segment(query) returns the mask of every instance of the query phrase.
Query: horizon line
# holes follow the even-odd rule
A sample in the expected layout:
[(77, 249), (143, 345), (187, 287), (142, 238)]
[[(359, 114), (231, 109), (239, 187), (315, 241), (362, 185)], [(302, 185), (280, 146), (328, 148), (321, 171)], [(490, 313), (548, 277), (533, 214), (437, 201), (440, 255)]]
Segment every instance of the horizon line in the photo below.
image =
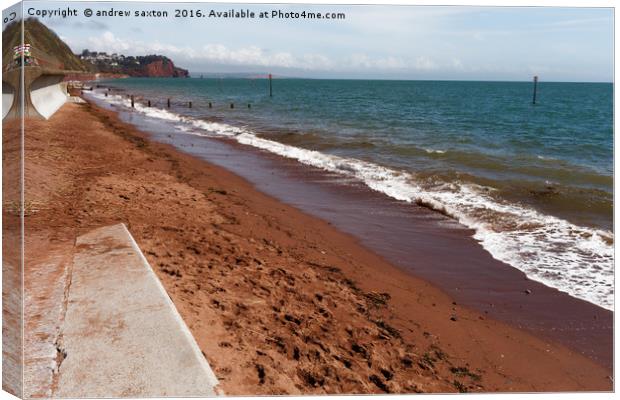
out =
[[(285, 79), (297, 79), (320, 80), (350, 80), (371, 81), (375, 80), (394, 81), (427, 81), (450, 82), (498, 82), (533, 83), (533, 75), (531, 80), (491, 79), (462, 79), (440, 78), (436, 79), (414, 78), (358, 78), (352, 77), (348, 78), (328, 77), (307, 77), (280, 75), (272, 73), (272, 78)], [(200, 79), (200, 77), (194, 75), (230, 75), (222, 78), (251, 79), (267, 79), (268, 72), (263, 73), (261, 72), (193, 72), (189, 71), (189, 78), (195, 78)], [(614, 81), (594, 80), (575, 81), (569, 80), (541, 80), (539, 75), (538, 83), (599, 83), (614, 84)], [(241, 76), (244, 75), (265, 75), (265, 77), (259, 77)]]

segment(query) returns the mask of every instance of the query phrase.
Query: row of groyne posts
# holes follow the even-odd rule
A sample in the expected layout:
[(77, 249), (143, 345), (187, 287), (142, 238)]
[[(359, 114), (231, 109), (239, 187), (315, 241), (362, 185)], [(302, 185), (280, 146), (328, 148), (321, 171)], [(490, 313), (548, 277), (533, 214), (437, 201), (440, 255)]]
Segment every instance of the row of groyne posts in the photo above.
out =
[[(533, 89), (532, 104), (536, 105), (537, 98), (538, 76), (533, 76)], [(269, 84), (269, 96), (273, 98), (272, 79), (272, 74), (268, 74)], [(135, 99), (134, 95), (129, 95), (131, 102), (131, 107), (135, 109)], [(171, 108), (171, 99), (167, 97), (167, 108)], [(186, 103), (188, 108), (192, 108), (193, 104), (191, 100)], [(147, 100), (147, 106), (151, 108), (151, 100)], [(109, 92), (112, 90), (109, 88), (105, 93), (105, 97), (107, 97)], [(208, 108), (212, 108), (213, 106), (212, 102), (208, 102)], [(234, 109), (235, 106), (234, 103), (230, 103), (230, 108)], [(247, 103), (247, 108), (251, 108), (251, 103)], [(97, 85), (98, 89), (102, 85)], [(83, 95), (83, 89), (82, 91)]]
[[(269, 96), (273, 98), (272, 78), (272, 74), (269, 74), (268, 78), (269, 80)], [(132, 108), (136, 108), (135, 107), (136, 100), (134, 95), (127, 95), (130, 99)], [(188, 108), (193, 108), (193, 102), (188, 100), (185, 104)], [(167, 98), (166, 102), (167, 108), (171, 108), (171, 98)], [(104, 94), (105, 97), (108, 97), (108, 93), (112, 90), (108, 87)], [(153, 106), (151, 100), (147, 99), (147, 107)], [(230, 109), (234, 109), (235, 105), (232, 101), (229, 105)], [(208, 108), (213, 108), (213, 103), (208, 101)], [(247, 103), (247, 109), (251, 108), (251, 103)], [(103, 85), (96, 85), (97, 88), (101, 88)], [(81, 92), (83, 95), (83, 88)]]

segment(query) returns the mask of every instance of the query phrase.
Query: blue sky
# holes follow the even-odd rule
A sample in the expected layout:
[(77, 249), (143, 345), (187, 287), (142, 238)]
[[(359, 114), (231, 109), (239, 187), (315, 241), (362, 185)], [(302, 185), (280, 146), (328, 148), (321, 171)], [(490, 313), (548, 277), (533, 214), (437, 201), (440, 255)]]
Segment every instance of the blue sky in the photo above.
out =
[[(412, 79), (515, 80), (530, 80), (533, 74), (547, 81), (613, 81), (613, 10), (609, 8), (564, 8), (532, 7), (528, 8), (407, 6), (244, 5), (224, 4), (187, 4), (186, 8), (199, 8), (205, 12), (212, 10), (249, 9), (257, 13), (277, 9), (285, 11), (345, 12), (346, 20), (321, 20), (173, 18), (174, 8), (182, 8), (182, 4), (98, 3), (68, 3), (78, 9), (78, 17), (40, 19), (67, 42), (76, 53), (84, 49), (122, 53), (126, 55), (163, 54), (173, 59), (177, 65), (195, 72), (270, 72), (281, 75), (305, 77)], [(87, 6), (95, 10), (167, 10), (171, 16), (163, 19), (84, 17), (82, 12)], [(65, 8), (68, 2), (25, 2), (24, 8), (48, 9)]]

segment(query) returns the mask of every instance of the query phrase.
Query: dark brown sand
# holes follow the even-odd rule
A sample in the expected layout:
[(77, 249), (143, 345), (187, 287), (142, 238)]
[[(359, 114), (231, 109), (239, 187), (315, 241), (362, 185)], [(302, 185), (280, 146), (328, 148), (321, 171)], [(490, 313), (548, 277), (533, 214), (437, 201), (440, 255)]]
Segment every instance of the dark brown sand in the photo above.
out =
[[(574, 351), (511, 327), (455, 303), (452, 298), (426, 282), (396, 268), (326, 222), (303, 213), (256, 190), (248, 182), (227, 171), (147, 139), (147, 135), (118, 120), (115, 114), (87, 105), (67, 104), (48, 121), (27, 121), (26, 156), (26, 199), (40, 206), (26, 217), (27, 240), (25, 253), (30, 260), (43, 260), (49, 247), (69, 246), (78, 235), (100, 226), (125, 222), (187, 323), (227, 394), (384, 393), (483, 391), (612, 391), (611, 371)], [(42, 279), (27, 258), (26, 279)]]
[(3, 203), (2, 228), (2, 302), (2, 332), (3, 336), (2, 351), (2, 389), (19, 397), (22, 393), (22, 355), (21, 350), (23, 345), (22, 330), (22, 293), (21, 254), (21, 224), (19, 216), (19, 207), (21, 195), (20, 171), (21, 165), (21, 148), (20, 144), (21, 130), (20, 124), (16, 122), (9, 124), (3, 123), (2, 174), (2, 199)]
[[(454, 219), (425, 207), (392, 199), (354, 180), (343, 182), (341, 177), (262, 150), (240, 144), (231, 139), (211, 139), (195, 135), (171, 134), (167, 129), (152, 129), (148, 136), (159, 142), (172, 144), (181, 151), (222, 167), (246, 179), (263, 192), (302, 211), (331, 223), (334, 227), (352, 235), (364, 246), (394, 265), (438, 287), (460, 304), (484, 313), (484, 315), (568, 347), (610, 369), (613, 365), (613, 312), (527, 278), (523, 272), (492, 257), (473, 236), (475, 232), (457, 223)], [(131, 123), (139, 127), (142, 120), (125, 111), (120, 118), (131, 118)]]

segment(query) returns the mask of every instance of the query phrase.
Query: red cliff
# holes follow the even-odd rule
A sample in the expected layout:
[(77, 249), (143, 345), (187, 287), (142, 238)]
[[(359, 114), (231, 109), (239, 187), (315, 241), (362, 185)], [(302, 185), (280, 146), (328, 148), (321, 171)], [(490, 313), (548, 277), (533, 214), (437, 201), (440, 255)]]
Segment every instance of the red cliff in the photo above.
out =
[(171, 60), (167, 59), (159, 59), (149, 63), (134, 71), (130, 72), (131, 76), (161, 77), (188, 77), (188, 71), (174, 66), (174, 64)]

